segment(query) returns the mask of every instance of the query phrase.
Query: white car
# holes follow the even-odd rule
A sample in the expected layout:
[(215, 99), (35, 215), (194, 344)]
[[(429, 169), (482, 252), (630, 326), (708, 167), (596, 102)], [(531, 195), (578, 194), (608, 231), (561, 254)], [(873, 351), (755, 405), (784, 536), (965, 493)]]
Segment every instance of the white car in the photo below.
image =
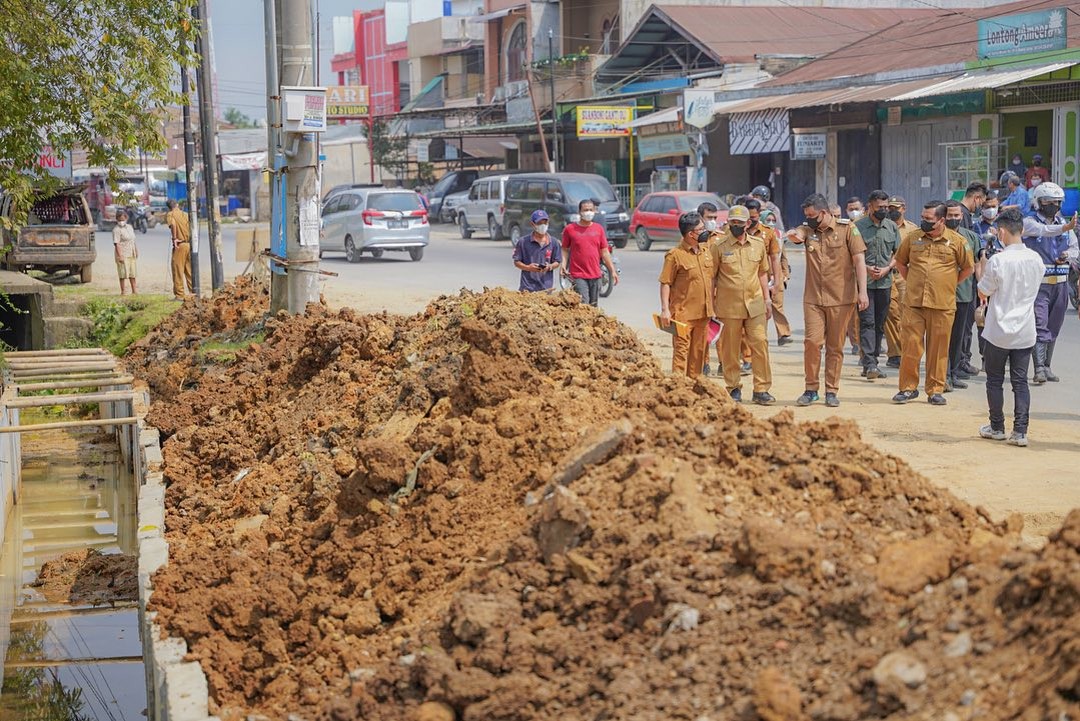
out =
[(485, 229), (493, 241), (503, 239), (502, 229), (505, 210), (505, 196), (506, 186), (511, 174), (480, 178), (473, 183), (466, 200), (458, 207), (457, 220), (462, 238), (469, 239), (477, 229)]
[(322, 211), (320, 256), (325, 252), (343, 251), (349, 262), (359, 262), (362, 253), (368, 253), (380, 259), (386, 250), (408, 252), (413, 261), (421, 260), (430, 238), (430, 228), (428, 214), (416, 192), (404, 189), (362, 188), (342, 190), (327, 199)]

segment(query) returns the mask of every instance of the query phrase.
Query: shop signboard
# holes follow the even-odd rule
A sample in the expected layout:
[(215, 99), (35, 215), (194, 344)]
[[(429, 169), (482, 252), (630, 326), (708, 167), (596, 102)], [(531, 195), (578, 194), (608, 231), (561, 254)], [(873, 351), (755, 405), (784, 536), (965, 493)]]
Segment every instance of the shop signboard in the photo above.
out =
[(1067, 11), (1061, 7), (1044, 10), (1006, 15), (978, 20), (978, 55), (981, 60), (1034, 53), (1062, 50), (1067, 47)]
[(285, 132), (298, 133), (324, 132), (327, 127), (327, 96), (325, 87), (282, 86), (281, 90), (284, 109), (284, 128)]
[(791, 151), (791, 158), (797, 160), (813, 160), (826, 158), (827, 138), (827, 133), (801, 133), (792, 136)]
[(576, 122), (577, 138), (582, 139), (596, 139), (625, 137), (630, 135), (630, 130), (627, 126), (632, 120), (633, 108), (625, 106), (577, 106), (576, 111)]
[(369, 86), (358, 86), (327, 86), (326, 111), (328, 119), (338, 120), (367, 118), (370, 114)]
[(790, 143), (790, 128), (788, 111), (783, 108), (732, 114), (729, 123), (729, 136), (730, 154), (739, 155), (788, 151)]
[(714, 116), (715, 100), (715, 92), (711, 90), (684, 90), (683, 103), (685, 122), (693, 127), (704, 128), (712, 122)]
[(688, 136), (682, 134), (673, 134), (649, 137), (638, 137), (636, 146), (641, 160), (682, 156), (690, 154), (691, 150)]
[(57, 152), (50, 146), (44, 146), (37, 156), (36, 161), (36, 165), (50, 175), (62, 179), (68, 179), (72, 178), (72, 153), (70, 150), (63, 152)]

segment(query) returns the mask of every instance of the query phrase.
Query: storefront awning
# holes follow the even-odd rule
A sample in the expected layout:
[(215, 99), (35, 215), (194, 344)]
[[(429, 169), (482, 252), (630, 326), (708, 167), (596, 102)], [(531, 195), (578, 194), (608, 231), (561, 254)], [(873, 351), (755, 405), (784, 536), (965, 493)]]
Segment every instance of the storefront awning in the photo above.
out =
[(940, 81), (936, 79), (930, 80), (910, 81), (877, 85), (763, 96), (717, 103), (714, 110), (717, 114), (741, 113), (777, 109), (792, 109), (893, 100), (897, 95), (912, 92)]
[(675, 107), (654, 112), (640, 117), (624, 126), (631, 129), (646, 126), (657, 125), (663, 123), (674, 122), (678, 122), (681, 112), (681, 107)]
[(1032, 78), (1067, 68), (1075, 64), (1075, 62), (1063, 62), (1007, 71), (989, 71), (967, 72), (962, 75), (938, 82), (888, 99), (896, 102), (932, 96), (999, 88), (1014, 84)]
[(514, 12), (525, 10), (526, 4), (521, 4), (489, 13), (469, 17), (467, 22), (474, 23), (484, 23), (505, 17)]

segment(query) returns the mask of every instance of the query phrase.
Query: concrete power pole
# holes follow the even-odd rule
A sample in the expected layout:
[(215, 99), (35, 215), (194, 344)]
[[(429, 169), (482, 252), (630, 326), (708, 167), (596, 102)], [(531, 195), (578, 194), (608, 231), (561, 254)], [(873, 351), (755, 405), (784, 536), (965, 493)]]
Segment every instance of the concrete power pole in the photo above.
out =
[[(284, 256), (284, 247), (279, 241), (282, 232), (281, 173), (281, 128), (279, 66), (278, 47), (280, 40), (280, 9), (277, 0), (264, 0), (265, 61), (266, 65), (268, 156), (267, 167), (271, 169), (270, 197), (271, 217), (271, 250)], [(270, 307), (273, 314), (288, 307), (288, 289), (285, 275), (271, 272), (270, 277)], [(272, 270), (277, 270), (276, 265), (271, 264)]]
[[(287, 188), (283, 219), (286, 244), (288, 301), (287, 310), (294, 314), (304, 313), (308, 303), (319, 302), (318, 275), (319, 191), (317, 142), (313, 133), (288, 133), (283, 140), (283, 151), (287, 160), (285, 179)], [(310, 0), (278, 0), (280, 8), (280, 83), (287, 86), (304, 86), (314, 83), (313, 34)]]
[[(201, 292), (199, 267), (199, 230), (197, 204), (198, 200), (198, 193), (195, 187), (194, 164), (194, 139), (191, 118), (190, 71), (185, 61), (181, 68), (181, 91), (183, 98), (182, 114), (183, 122), (185, 169), (185, 178), (187, 197), (187, 208), (190, 232), (191, 275), (194, 294), (197, 299)], [(187, 45), (186, 37), (183, 44)]]
[(213, 84), (211, 58), (211, 40), (209, 34), (209, 18), (206, 7), (206, 0), (200, 0), (191, 10), (197, 30), (196, 50), (200, 58), (196, 79), (198, 89), (200, 130), (207, 206), (208, 236), (210, 250), (212, 287), (215, 292), (224, 287), (224, 280), (221, 245), (219, 190), (217, 156), (216, 118), (213, 100)]

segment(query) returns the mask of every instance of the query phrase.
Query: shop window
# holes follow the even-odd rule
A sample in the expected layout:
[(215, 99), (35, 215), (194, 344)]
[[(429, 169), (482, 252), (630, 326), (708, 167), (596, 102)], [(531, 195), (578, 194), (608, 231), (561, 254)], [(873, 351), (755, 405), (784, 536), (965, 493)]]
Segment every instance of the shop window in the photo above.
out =
[(1038, 147), (1038, 126), (1024, 126), (1024, 147)]

